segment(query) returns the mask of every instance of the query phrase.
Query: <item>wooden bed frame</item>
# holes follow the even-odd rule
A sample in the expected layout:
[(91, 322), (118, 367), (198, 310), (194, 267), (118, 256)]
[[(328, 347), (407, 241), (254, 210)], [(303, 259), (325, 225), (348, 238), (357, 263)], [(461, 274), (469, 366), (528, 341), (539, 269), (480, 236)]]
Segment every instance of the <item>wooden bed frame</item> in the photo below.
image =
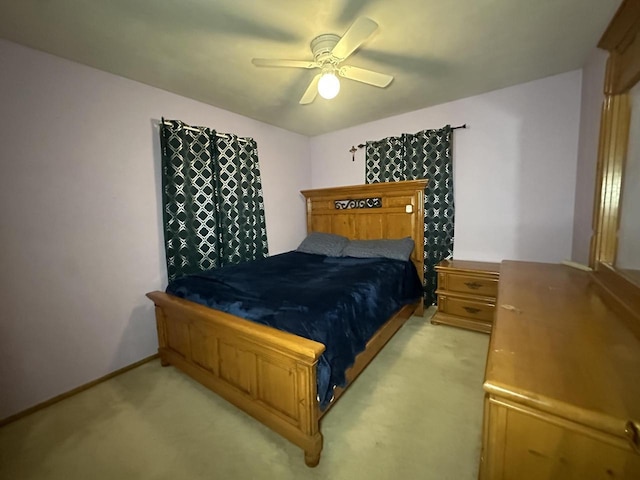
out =
[[(163, 365), (174, 365), (239, 408), (304, 450), (305, 463), (311, 467), (318, 465), (323, 444), (319, 421), (347, 388), (335, 388), (333, 401), (327, 409), (320, 411), (317, 398), (316, 365), (325, 348), (323, 344), (206, 307), (159, 291), (146, 294), (155, 304), (160, 359)], [(427, 180), (411, 181), (309, 190), (302, 192), (307, 202), (307, 228), (309, 232), (321, 232), (341, 234), (352, 239), (368, 239), (412, 237), (416, 244), (411, 258), (421, 276), (423, 269), (423, 195)], [(358, 355), (354, 364), (347, 372), (348, 387), (387, 342), (412, 314), (423, 315), (423, 305), (421, 301), (402, 308), (384, 324), (367, 344), (366, 350)]]

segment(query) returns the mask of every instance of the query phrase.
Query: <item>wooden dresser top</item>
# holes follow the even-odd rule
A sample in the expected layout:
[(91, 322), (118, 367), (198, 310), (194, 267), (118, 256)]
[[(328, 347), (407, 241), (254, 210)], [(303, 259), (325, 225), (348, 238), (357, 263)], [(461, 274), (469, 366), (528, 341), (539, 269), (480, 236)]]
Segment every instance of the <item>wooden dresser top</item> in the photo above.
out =
[(624, 423), (628, 420), (640, 421), (640, 341), (619, 315), (604, 302), (590, 274), (564, 265), (506, 261), (501, 264), (496, 314), (489, 350), (484, 389), (490, 393), (619, 435), (624, 433)]

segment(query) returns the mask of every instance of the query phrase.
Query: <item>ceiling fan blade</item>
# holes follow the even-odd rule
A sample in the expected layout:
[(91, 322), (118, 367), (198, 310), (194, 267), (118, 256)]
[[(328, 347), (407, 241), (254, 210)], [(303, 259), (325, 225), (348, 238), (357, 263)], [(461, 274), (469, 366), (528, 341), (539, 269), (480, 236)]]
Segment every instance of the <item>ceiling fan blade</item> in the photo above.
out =
[(366, 17), (359, 17), (350, 27), (334, 47), (332, 51), (332, 55), (342, 60), (346, 59), (351, 54), (375, 32), (378, 27), (378, 24), (372, 20)]
[(394, 78), (392, 75), (385, 74), (362, 68), (353, 66), (346, 65), (341, 67), (338, 72), (340, 76), (346, 78), (382, 88), (388, 86)]
[(299, 102), (301, 104), (308, 104), (313, 102), (316, 97), (318, 92), (317, 88), (319, 80), (322, 75), (321, 73), (315, 76), (312, 80)]
[(253, 58), (252, 61), (253, 64), (259, 67), (282, 67), (303, 68), (308, 69), (315, 68), (319, 66), (315, 61), (295, 60), (279, 59), (275, 59)]

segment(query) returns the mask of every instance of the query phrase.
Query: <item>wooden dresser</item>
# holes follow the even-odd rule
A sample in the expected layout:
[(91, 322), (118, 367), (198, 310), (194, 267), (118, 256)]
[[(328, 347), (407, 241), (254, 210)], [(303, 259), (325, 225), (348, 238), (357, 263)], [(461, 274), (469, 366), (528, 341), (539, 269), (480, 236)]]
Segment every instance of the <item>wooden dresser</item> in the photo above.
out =
[(445, 324), (483, 332), (491, 332), (495, 308), (496, 295), (498, 290), (499, 264), (493, 263), (456, 260), (444, 260), (435, 267), (438, 274), (438, 288), (436, 292), (438, 299), (438, 310), (431, 320), (433, 324)]
[(605, 479), (640, 479), (640, 440), (638, 433), (640, 418), (640, 340), (635, 336), (626, 316), (622, 316), (606, 302), (591, 274), (562, 265), (506, 261), (502, 263), (496, 315), (491, 337), (484, 384), (485, 406), (480, 478), (484, 480)]

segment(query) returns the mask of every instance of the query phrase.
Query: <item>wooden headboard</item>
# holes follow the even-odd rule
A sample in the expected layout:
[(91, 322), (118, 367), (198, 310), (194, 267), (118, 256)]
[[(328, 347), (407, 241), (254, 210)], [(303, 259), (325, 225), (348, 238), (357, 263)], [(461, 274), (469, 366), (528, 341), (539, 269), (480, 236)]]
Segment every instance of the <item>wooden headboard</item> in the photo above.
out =
[(307, 205), (307, 231), (339, 234), (356, 240), (377, 239), (396, 239), (409, 236), (413, 238), (415, 245), (411, 257), (420, 276), (422, 275), (424, 262), (424, 191), (428, 180), (413, 180), (408, 181), (381, 183), (307, 190), (300, 192), (305, 196)]

